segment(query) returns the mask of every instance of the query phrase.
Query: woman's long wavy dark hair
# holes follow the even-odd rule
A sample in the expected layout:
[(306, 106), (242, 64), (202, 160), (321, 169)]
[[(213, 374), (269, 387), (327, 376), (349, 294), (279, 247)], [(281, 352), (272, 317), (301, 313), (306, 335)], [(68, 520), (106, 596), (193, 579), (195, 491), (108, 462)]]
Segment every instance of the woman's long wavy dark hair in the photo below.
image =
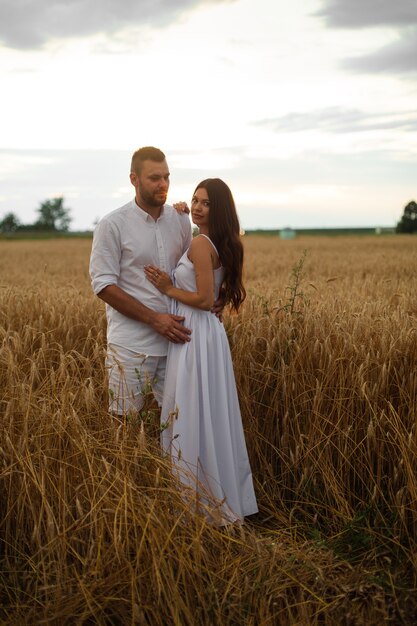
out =
[(230, 189), (225, 182), (218, 178), (210, 178), (199, 183), (195, 190), (202, 188), (206, 190), (209, 198), (209, 236), (218, 250), (220, 261), (225, 270), (222, 288), (225, 304), (230, 304), (233, 310), (237, 311), (247, 295), (242, 280), (243, 260), (244, 254), (243, 247), (240, 237), (240, 227), (234, 200)]

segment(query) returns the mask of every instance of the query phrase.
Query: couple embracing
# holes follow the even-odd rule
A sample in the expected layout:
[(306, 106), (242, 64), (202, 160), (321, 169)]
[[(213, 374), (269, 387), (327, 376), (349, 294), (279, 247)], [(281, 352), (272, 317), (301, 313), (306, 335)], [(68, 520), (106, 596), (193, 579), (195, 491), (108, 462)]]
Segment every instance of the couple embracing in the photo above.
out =
[(130, 179), (136, 193), (132, 201), (102, 218), (95, 229), (90, 262), (90, 272), (94, 293), (106, 303), (107, 325), (107, 351), (106, 364), (109, 372), (110, 412), (121, 419), (128, 413), (142, 409), (144, 386), (150, 382), (161, 410), (161, 442), (163, 450), (170, 455), (174, 472), (182, 483), (196, 492), (207, 516), (215, 523), (220, 525), (243, 521), (244, 517), (258, 511), (244, 435), (228, 339), (218, 314), (227, 304), (237, 311), (246, 295), (242, 282), (243, 249), (239, 234), (239, 223), (232, 194), (228, 186), (219, 178), (206, 179), (196, 186), (191, 203), (191, 217), (200, 234), (192, 239), (190, 220), (182, 204), (175, 209), (166, 204), (170, 174), (164, 153), (152, 146), (136, 150), (132, 157)]

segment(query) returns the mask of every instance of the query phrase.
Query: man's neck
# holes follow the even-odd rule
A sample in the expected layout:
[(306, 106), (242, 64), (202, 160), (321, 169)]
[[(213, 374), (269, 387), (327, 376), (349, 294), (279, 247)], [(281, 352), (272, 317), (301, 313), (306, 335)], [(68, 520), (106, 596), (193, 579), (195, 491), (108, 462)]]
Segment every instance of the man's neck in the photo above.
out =
[(159, 207), (154, 207), (142, 202), (140, 203), (137, 198), (135, 198), (135, 202), (139, 208), (140, 208), (151, 216), (155, 221), (160, 217), (163, 207), (163, 205)]

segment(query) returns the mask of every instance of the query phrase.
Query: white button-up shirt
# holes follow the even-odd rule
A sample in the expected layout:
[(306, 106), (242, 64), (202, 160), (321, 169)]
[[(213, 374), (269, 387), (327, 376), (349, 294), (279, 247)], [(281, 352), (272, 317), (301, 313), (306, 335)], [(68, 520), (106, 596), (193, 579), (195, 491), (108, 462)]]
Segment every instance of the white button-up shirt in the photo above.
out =
[[(144, 265), (152, 264), (169, 273), (174, 269), (181, 256), (188, 248), (191, 242), (191, 225), (188, 215), (179, 213), (171, 206), (165, 205), (156, 221), (133, 201), (103, 217), (95, 228), (90, 263), (90, 274), (94, 293), (97, 294), (108, 285), (114, 284), (154, 311), (165, 313), (169, 311), (170, 299), (158, 291), (145, 277)], [(130, 319), (106, 304), (107, 324), (107, 343), (120, 346), (152, 356), (162, 356), (167, 354), (168, 341), (146, 324)]]

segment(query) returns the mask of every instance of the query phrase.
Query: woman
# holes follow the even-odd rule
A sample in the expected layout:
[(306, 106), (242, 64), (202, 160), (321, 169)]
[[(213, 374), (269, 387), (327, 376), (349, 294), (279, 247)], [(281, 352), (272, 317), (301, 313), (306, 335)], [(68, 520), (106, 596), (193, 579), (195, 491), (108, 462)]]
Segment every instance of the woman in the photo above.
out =
[(223, 325), (211, 310), (221, 288), (223, 300), (237, 312), (246, 295), (242, 282), (243, 248), (239, 235), (240, 228), (233, 197), (229, 188), (220, 178), (203, 180), (197, 187), (192, 198), (191, 216), (200, 233), (193, 240), (187, 252), (182, 257), (173, 273), (174, 283), (168, 275), (152, 265), (145, 268), (146, 276), (157, 289), (175, 301), (177, 314), (185, 317), (184, 325), (192, 330), (191, 341), (184, 344), (170, 344), (169, 348), (161, 418), (164, 429), (162, 433), (162, 446), (171, 456), (173, 464), (182, 483), (190, 487), (198, 497), (198, 509), (204, 509), (211, 521), (220, 525), (242, 520), (246, 516), (258, 511), (244, 436), (229, 345)]

